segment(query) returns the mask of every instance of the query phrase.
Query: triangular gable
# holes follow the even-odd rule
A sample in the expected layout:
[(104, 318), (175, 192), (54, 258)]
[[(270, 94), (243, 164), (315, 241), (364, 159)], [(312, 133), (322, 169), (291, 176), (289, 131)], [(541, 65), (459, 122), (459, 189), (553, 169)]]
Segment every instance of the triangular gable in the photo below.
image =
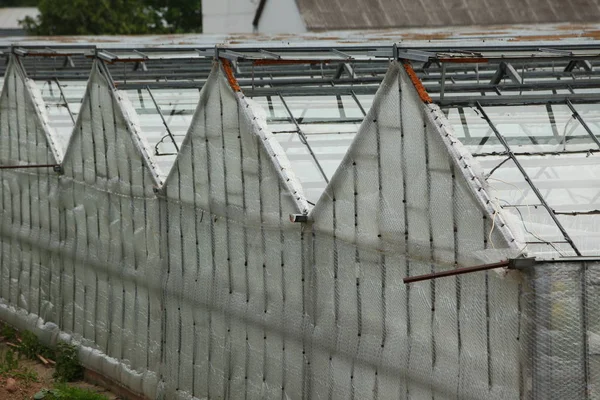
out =
[[(495, 209), (482, 183), (483, 179), (472, 168), (473, 161), (469, 154), (451, 134), (442, 113), (436, 105), (424, 104), (401, 63), (392, 63), (377, 93), (372, 106), (349, 150), (325, 191), (310, 214), (317, 230), (333, 234), (337, 237), (351, 242), (370, 243), (380, 247), (380, 241), (392, 244), (396, 250), (398, 245), (405, 246), (406, 225), (436, 230), (447, 228), (452, 231), (452, 220), (443, 225), (444, 216), (436, 213), (445, 211), (446, 216), (452, 214), (452, 204), (447, 202), (451, 192), (450, 181), (455, 180), (466, 209), (479, 210), (477, 219), (488, 218), (495, 221), (498, 235), (493, 234), (494, 246), (500, 248), (516, 246), (514, 238), (502, 218), (500, 211)], [(429, 248), (430, 232), (414, 232), (409, 240)], [(430, 224), (428, 213), (438, 214), (438, 224)], [(360, 226), (356, 230), (355, 219)]]
[[(301, 309), (302, 256), (304, 248), (301, 236), (302, 225), (289, 222), (289, 214), (307, 213), (308, 206), (295, 179), (288, 168), (282, 151), (266, 131), (264, 121), (255, 115), (250, 104), (236, 86), (234, 77), (225, 75), (220, 63), (216, 63), (202, 91), (196, 113), (164, 188), (169, 228), (165, 245), (168, 253), (168, 270), (165, 282), (167, 292), (194, 294), (194, 301), (185, 301), (183, 296), (170, 296), (164, 301), (167, 312), (166, 345), (196, 350), (196, 354), (189, 352), (169, 352), (166, 365), (180, 365), (179, 369), (166, 370), (166, 397), (187, 392), (197, 398), (225, 398), (228, 380), (222, 372), (230, 370), (228, 393), (247, 392), (250, 397), (273, 397), (261, 392), (261, 385), (278, 388), (282, 381), (272, 371), (281, 371), (285, 367), (273, 360), (283, 360), (282, 335), (276, 329), (267, 333), (258, 324), (254, 326), (242, 322), (246, 316), (263, 316), (272, 321), (282, 321), (287, 317), (299, 323), (302, 319), (291, 317)], [(246, 348), (262, 346), (266, 344), (271, 349), (272, 359), (267, 363), (263, 355), (250, 355)], [(287, 358), (302, 359), (301, 346), (288, 344)], [(236, 355), (228, 366), (225, 349)], [(290, 386), (298, 382), (289, 377)], [(186, 333), (192, 330), (196, 333), (195, 337)]]
[[(61, 244), (63, 248), (61, 266), (66, 283), (62, 289), (61, 329), (94, 341), (97, 347), (110, 357), (127, 359), (129, 368), (149, 371), (144, 377), (152, 385), (154, 375), (159, 372), (160, 350), (158, 344), (161, 336), (160, 317), (161, 303), (159, 291), (162, 263), (160, 252), (160, 216), (158, 199), (155, 194), (161, 183), (137, 124), (137, 116), (125, 95), (115, 89), (105, 66), (101, 61), (95, 61), (90, 74), (86, 91), (65, 156), (57, 201), (57, 205), (65, 222), (61, 226)], [(108, 377), (121, 379), (127, 373), (125, 365), (106, 364), (92, 366)], [(137, 276), (137, 279), (115, 278), (116, 274), (120, 276)], [(148, 334), (136, 335), (147, 330)]]
[(17, 56), (11, 55), (8, 67), (5, 74), (4, 83), (0, 97), (0, 161), (1, 165), (36, 164), (58, 164), (62, 159), (62, 154), (50, 132), (41, 95), (35, 83), (27, 78), (23, 67)]
[(143, 181), (147, 185), (153, 185), (158, 188), (162, 185), (157, 166), (150, 155), (149, 147), (142, 135), (139, 126), (138, 117), (125, 94), (116, 90), (113, 85), (107, 69), (101, 61), (95, 61), (89, 78), (85, 96), (66, 152), (64, 163), (65, 173), (80, 181), (92, 183), (98, 178), (113, 181), (117, 180), (127, 186), (139, 186), (141, 182), (135, 178), (135, 174), (142, 172), (149, 177)]
[[(417, 92), (418, 80), (409, 78), (410, 67), (393, 62), (377, 93), (372, 106), (346, 156), (309, 216), (313, 223), (316, 314), (315, 325), (322, 331), (348, 335), (336, 345), (356, 352), (354, 368), (362, 362), (365, 354), (374, 354), (381, 347), (381, 368), (359, 372), (341, 358), (328, 363), (326, 355), (310, 364), (316, 377), (327, 376), (329, 365), (338, 365), (336, 373), (347, 378), (340, 387), (350, 387), (358, 380), (365, 382), (363, 398), (374, 389), (378, 380), (389, 379), (389, 390), (395, 392), (403, 385), (412, 397), (430, 397), (436, 392), (463, 397), (482, 397), (500, 387), (513, 394), (519, 388), (511, 382), (518, 381), (518, 344), (513, 327), (518, 324), (517, 285), (507, 280), (495, 279), (495, 273), (481, 273), (403, 285), (402, 278), (495, 261), (518, 253), (518, 246), (502, 217), (487, 196), (483, 178), (473, 171), (471, 158), (453, 137), (439, 108), (428, 104), (423, 92)], [(387, 376), (381, 371), (388, 360), (402, 372), (395, 376)], [(327, 386), (314, 385), (315, 393), (327, 393)], [(460, 339), (471, 346), (469, 351), (462, 351)], [(503, 352), (511, 355), (504, 358), (497, 355)], [(393, 331), (394, 341), (386, 338)]]
[[(189, 130), (183, 142), (177, 159), (165, 183), (167, 194), (172, 181), (178, 173), (181, 185), (191, 190), (181, 190), (181, 200), (193, 202), (192, 193), (196, 193), (196, 206), (217, 213), (224, 213), (226, 209), (218, 207), (225, 204), (225, 185), (232, 187), (242, 184), (241, 172), (233, 172), (230, 165), (227, 175), (240, 182), (217, 182), (213, 177), (224, 177), (226, 164), (237, 165), (245, 171), (244, 184), (248, 193), (258, 189), (259, 184), (279, 185), (281, 191), (289, 197), (288, 211), (292, 213), (307, 213), (308, 207), (301, 186), (295, 177), (283, 150), (266, 128), (266, 123), (242, 94), (233, 90), (219, 64), (215, 63), (214, 67), (201, 92), (199, 103)], [(230, 216), (243, 218), (241, 193), (230, 192), (226, 194)], [(246, 196), (246, 210), (258, 210), (258, 196)], [(192, 162), (195, 167), (194, 179), (192, 179)], [(193, 181), (196, 186), (196, 191), (190, 186)]]

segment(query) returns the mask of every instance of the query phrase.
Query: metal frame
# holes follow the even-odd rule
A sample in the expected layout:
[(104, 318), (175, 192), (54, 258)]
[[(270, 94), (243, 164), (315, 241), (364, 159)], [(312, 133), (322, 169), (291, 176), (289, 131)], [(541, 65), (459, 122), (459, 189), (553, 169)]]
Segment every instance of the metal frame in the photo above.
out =
[[(175, 134), (154, 95), (158, 91), (198, 90), (205, 84), (215, 59), (225, 58), (233, 65), (237, 82), (247, 97), (280, 98), (287, 114), (286, 120), (295, 126), (295, 133), (308, 151), (324, 180), (328, 179), (302, 128), (307, 122), (323, 124), (357, 124), (356, 118), (346, 118), (340, 95), (351, 97), (364, 117), (369, 109), (359, 100), (358, 95), (374, 95), (388, 69), (390, 60), (410, 60), (414, 70), (433, 102), (447, 109), (469, 107), (477, 108), (490, 126), (490, 133), (505, 149), (496, 154), (511, 158), (576, 255), (581, 253), (540, 192), (527, 175), (517, 156), (549, 154), (593, 153), (600, 150), (600, 140), (574, 105), (584, 103), (600, 103), (600, 44), (563, 45), (544, 48), (518, 44), (490, 47), (444, 47), (410, 48), (393, 44), (389, 46), (349, 46), (243, 47), (239, 46), (203, 47), (190, 46), (129, 48), (61, 45), (51, 48), (39, 46), (17, 47), (1, 49), (0, 57), (17, 56), (24, 66), (29, 78), (38, 81), (51, 81), (58, 85), (61, 101), (74, 122), (77, 116), (68, 105), (78, 100), (66, 97), (62, 82), (87, 81), (93, 59), (101, 59), (106, 66), (117, 90), (143, 90), (149, 93), (154, 106), (144, 112), (158, 114), (167, 132), (154, 149), (168, 136), (178, 151)], [(568, 107), (590, 137), (593, 148), (585, 150), (541, 151), (520, 154), (518, 150), (513, 150), (502, 134), (487, 116), (483, 107), (529, 105), (559, 104)], [(337, 96), (340, 107), (340, 117), (308, 122), (295, 117), (288, 106), (288, 98), (305, 96)], [(0, 73), (4, 73), (7, 64), (0, 62)], [(465, 145), (479, 139), (466, 137)], [(156, 156), (174, 156), (156, 151)], [(194, 110), (183, 110), (188, 116)], [(491, 155), (475, 152), (475, 156)]]

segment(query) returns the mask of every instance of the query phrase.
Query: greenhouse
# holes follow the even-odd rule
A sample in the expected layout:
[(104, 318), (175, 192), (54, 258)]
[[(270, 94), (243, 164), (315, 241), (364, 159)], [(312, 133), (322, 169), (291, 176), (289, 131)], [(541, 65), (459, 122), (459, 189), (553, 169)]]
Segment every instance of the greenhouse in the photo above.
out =
[(127, 38), (17, 39), (0, 45), (2, 88), (0, 99), (0, 321), (35, 332), (47, 345), (65, 341), (77, 344), (83, 365), (147, 399), (600, 399), (600, 43), (594, 38), (599, 29), (563, 25), (480, 32), (467, 27), (459, 33), (439, 31), (360, 33), (326, 33), (295, 37), (189, 36)]

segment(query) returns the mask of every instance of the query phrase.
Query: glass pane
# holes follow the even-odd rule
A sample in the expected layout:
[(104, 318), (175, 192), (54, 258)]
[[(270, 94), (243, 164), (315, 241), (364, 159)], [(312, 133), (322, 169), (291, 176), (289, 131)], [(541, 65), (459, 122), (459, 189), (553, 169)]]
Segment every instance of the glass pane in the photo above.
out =
[[(152, 97), (147, 89), (143, 89), (122, 91), (132, 104), (139, 116), (139, 121), (142, 133), (147, 141), (154, 158), (159, 166), (161, 172), (166, 178), (176, 159), (177, 147), (180, 147), (192, 121), (199, 99), (199, 89), (151, 89)], [(154, 102), (155, 101), (163, 115), (168, 131)], [(173, 137), (169, 136), (169, 131)], [(177, 146), (173, 143), (174, 139)]]
[[(312, 155), (307, 146), (301, 139), (296, 126), (290, 118), (280, 97), (255, 97), (251, 99), (266, 111), (268, 127), (284, 150), (296, 175), (303, 187), (307, 199), (313, 203), (317, 201), (326, 186), (326, 181), (319, 169), (321, 167), (327, 179), (331, 179), (337, 169), (359, 129), (364, 117), (362, 110), (352, 96), (348, 95), (332, 96), (285, 96), (285, 101), (297, 122), (313, 153)], [(367, 113), (372, 103), (372, 96), (356, 96)]]
[(56, 135), (59, 146), (65, 151), (74, 127), (74, 121), (76, 121), (86, 89), (87, 82), (83, 81), (61, 81), (60, 86), (54, 81), (37, 81), (36, 83), (42, 94), (42, 97), (45, 103), (50, 127), (52, 127)]

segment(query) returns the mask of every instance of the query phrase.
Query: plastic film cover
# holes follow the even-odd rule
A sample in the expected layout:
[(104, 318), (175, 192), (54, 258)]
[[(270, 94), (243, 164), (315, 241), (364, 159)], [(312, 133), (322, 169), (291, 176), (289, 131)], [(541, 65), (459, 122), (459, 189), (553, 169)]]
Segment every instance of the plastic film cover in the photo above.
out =
[[(64, 176), (47, 169), (1, 170), (0, 319), (36, 333), (47, 344), (62, 340), (78, 344), (83, 364), (147, 397), (167, 399), (306, 399), (432, 399), (554, 399), (598, 397), (598, 322), (596, 263), (547, 264), (528, 274), (491, 271), (405, 285), (401, 278), (516, 257), (522, 252), (522, 245), (512, 234), (513, 221), (495, 207), (475, 159), (459, 144), (440, 109), (422, 102), (401, 64), (392, 63), (367, 115), (340, 166), (305, 223), (290, 223), (289, 214), (305, 214), (309, 207), (284, 152), (266, 128), (264, 117), (243, 94), (232, 89), (219, 64), (215, 63), (174, 166), (164, 185), (142, 135), (137, 115), (124, 93), (116, 91), (102, 62), (95, 61), (63, 166)], [(43, 104), (18, 62), (12, 59), (0, 99), (0, 163), (57, 163), (51, 132), (44, 123)]]
[(413, 398), (519, 398), (520, 355), (518, 339), (518, 285), (492, 273), (442, 279), (405, 286), (401, 284), (403, 277), (451, 269), (458, 265), (474, 265), (478, 260), (471, 255), (490, 247), (509, 249), (515, 246), (512, 236), (502, 222), (492, 227), (491, 219), (499, 217), (483, 207), (474, 194), (477, 189), (469, 181), (478, 175), (468, 169), (449, 153), (451, 133), (440, 128), (438, 110), (422, 103), (408, 77), (400, 65), (393, 63), (377, 94), (372, 107), (340, 167), (312, 212), (314, 257), (312, 284), (315, 289), (314, 328), (327, 350), (313, 351), (313, 397), (325, 397), (330, 391), (370, 398), (374, 390), (382, 398), (400, 397)]

